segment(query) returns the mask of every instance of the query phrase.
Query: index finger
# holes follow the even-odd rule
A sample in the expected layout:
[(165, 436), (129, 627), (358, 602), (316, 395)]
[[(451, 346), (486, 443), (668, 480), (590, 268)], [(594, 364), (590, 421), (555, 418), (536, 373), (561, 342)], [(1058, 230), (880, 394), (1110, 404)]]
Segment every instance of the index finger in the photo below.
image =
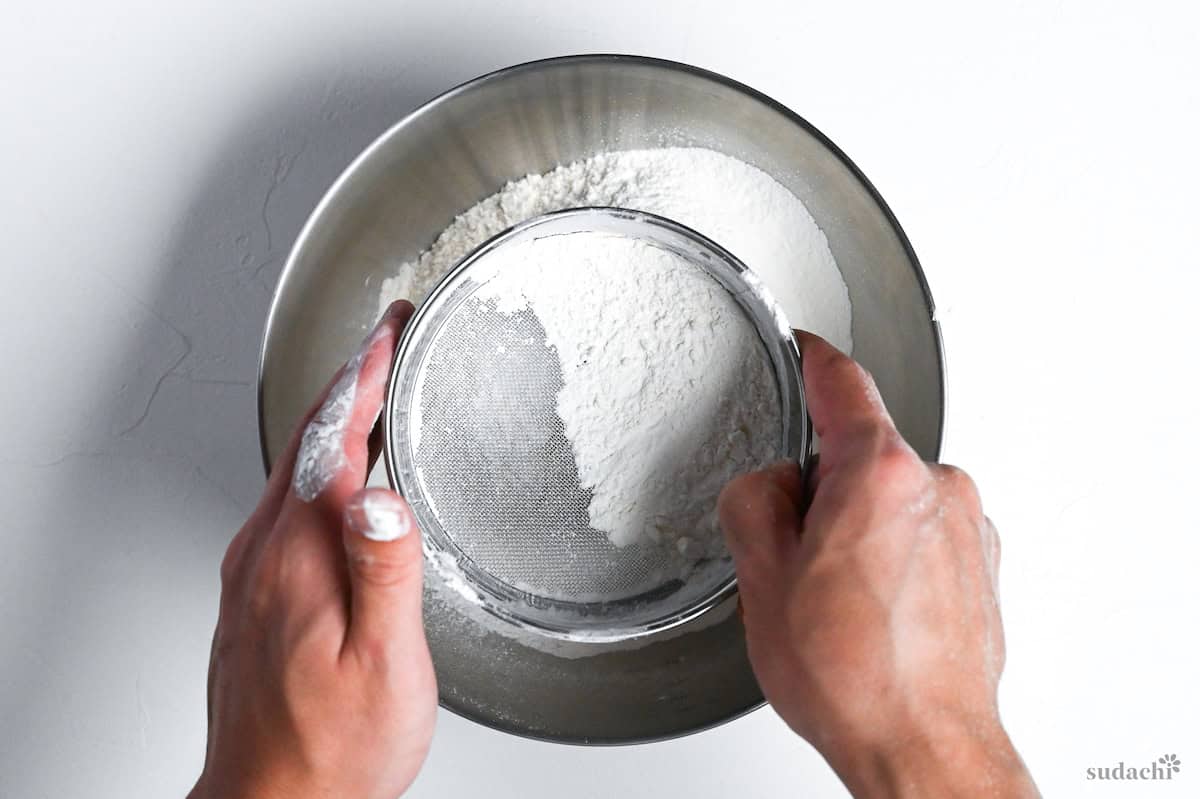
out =
[[(367, 436), (382, 403), (383, 385), (400, 332), (414, 310), (408, 301), (400, 301), (390, 306), (375, 329), (352, 358), (326, 384), (316, 401), (303, 416), (270, 471), (262, 497), (246, 523), (230, 542), (222, 567), (222, 575), (240, 573), (247, 564), (254, 561), (289, 500), (311, 513), (308, 503), (296, 501), (294, 487), (299, 481), (314, 498), (343, 471), (350, 470), (349, 485), (357, 479), (359, 488), (365, 482), (366, 456), (359, 457), (359, 450), (365, 453)], [(347, 397), (352, 411), (341, 425), (336, 411), (346, 406)], [(369, 426), (359, 436), (364, 424)], [(361, 437), (362, 447), (356, 445)]]
[(342, 369), (323, 402), (308, 422), (299, 441), (286, 504), (293, 502), (327, 508), (340, 516), (342, 502), (365, 484), (369, 452), (368, 439), (381, 411), (393, 357), (403, 329), (414, 309), (410, 303), (402, 301), (393, 304), (356, 353)]
[(818, 336), (797, 329), (795, 336), (800, 349), (806, 401), (815, 431), (820, 438), (823, 464), (834, 465), (866, 444), (877, 442), (881, 435), (890, 436), (898, 434), (873, 380), (863, 367)]
[(362, 360), (363, 351), (374, 336), (379, 335), (379, 327), (386, 325), (395, 329), (397, 338), (413, 312), (413, 305), (403, 299), (392, 304), (385, 312), (377, 326), (360, 347), (359, 352), (330, 378), (317, 397), (298, 422), (282, 451), (270, 470), (263, 496), (253, 515), (267, 522), (273, 522), (293, 484), (299, 452), (312, 421), (325, 409), (336, 390), (340, 388), (344, 391), (346, 386), (339, 386), (356, 359)]

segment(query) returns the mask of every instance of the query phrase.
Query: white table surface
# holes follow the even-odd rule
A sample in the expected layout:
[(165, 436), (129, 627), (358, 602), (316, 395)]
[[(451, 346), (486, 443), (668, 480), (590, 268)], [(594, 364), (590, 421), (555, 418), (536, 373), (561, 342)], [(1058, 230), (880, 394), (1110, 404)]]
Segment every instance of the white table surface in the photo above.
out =
[[(628, 2), (258, 2), (104, 2), (8, 6), (0, 58), (3, 287), (0, 291), (0, 349), (5, 383), (0, 437), (0, 798), (165, 797), (184, 794), (202, 764), (206, 658), (216, 609), (219, 555), (263, 485), (255, 423), (256, 348), (273, 283), (295, 233), (324, 189), (359, 150), (413, 106), (459, 81), (503, 65), (574, 51), (636, 52), (696, 63), (756, 86), (806, 116), (852, 156), (890, 202), (924, 262), (944, 323), (951, 387), (947, 460), (970, 468), (1004, 537), (1003, 599), (1010, 654), (1001, 697), (1006, 722), (1048, 796), (1196, 796), (1200, 791), (1200, 645), (1196, 383), (1200, 106), (1200, 19), (1182, 3), (1021, 2), (968, 10), (969, 3)], [(817, 755), (765, 710), (711, 732), (669, 743), (619, 749), (570, 748), (510, 738), (442, 713), (431, 755), (411, 797), (824, 797), (845, 795)], [(1173, 783), (1088, 783), (1087, 767), (1147, 762), (1170, 751), (1184, 762)]]

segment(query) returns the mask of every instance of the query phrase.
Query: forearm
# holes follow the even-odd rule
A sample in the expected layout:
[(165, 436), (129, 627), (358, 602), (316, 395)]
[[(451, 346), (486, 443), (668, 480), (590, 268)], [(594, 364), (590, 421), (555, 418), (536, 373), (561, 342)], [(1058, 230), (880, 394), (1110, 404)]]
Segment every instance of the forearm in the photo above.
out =
[(1003, 728), (997, 722), (981, 728), (955, 724), (934, 732), (915, 734), (883, 744), (863, 746), (845, 745), (825, 756), (856, 799), (916, 799), (920, 797), (957, 797), (1009, 799), (1034, 799), (1040, 795), (1028, 772)]

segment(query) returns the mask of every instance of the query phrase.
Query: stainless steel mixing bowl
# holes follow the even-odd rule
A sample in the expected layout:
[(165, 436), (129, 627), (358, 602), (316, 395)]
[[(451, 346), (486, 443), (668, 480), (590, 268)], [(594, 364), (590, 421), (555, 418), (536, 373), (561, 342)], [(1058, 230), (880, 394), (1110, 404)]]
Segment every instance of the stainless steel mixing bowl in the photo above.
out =
[[(802, 200), (824, 232), (848, 287), (853, 313), (854, 355), (872, 372), (901, 432), (924, 458), (937, 459), (944, 419), (944, 362), (932, 299), (913, 251), (888, 207), (848, 158), (802, 118), (750, 88), (694, 67), (641, 57), (593, 55), (551, 59), (504, 69), (455, 88), (410, 114), (368, 148), (341, 176), (315, 210), (296, 242), (279, 282), (265, 331), (259, 385), (260, 427), (265, 460), (272, 463), (306, 407), (374, 320), (380, 281), (431, 244), (455, 216), (514, 179), (612, 149), (701, 146), (728, 154), (763, 169)], [(567, 742), (624, 743), (678, 736), (726, 721), (760, 705), (763, 699), (746, 659), (742, 630), (735, 614), (711, 615), (637, 649), (615, 645), (589, 657), (562, 657), (484, 630), (438, 591), (426, 590), (426, 624), (443, 706), (482, 723), (522, 735)]]

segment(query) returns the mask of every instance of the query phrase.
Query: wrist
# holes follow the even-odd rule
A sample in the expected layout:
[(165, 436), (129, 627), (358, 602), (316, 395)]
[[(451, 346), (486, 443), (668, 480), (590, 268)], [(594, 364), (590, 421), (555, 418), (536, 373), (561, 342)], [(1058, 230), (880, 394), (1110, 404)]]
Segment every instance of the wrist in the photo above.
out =
[(203, 773), (188, 795), (186, 799), (284, 799), (282, 798), (295, 799), (307, 795), (301, 791), (294, 791), (282, 787), (277, 783), (261, 780), (253, 785), (218, 779), (213, 781)]
[(211, 794), (207, 787), (205, 780), (203, 773), (187, 795), (186, 799), (210, 799)]
[(947, 719), (893, 735), (887, 741), (829, 747), (837, 750), (833, 757), (825, 756), (854, 796), (860, 799), (880, 797), (903, 799), (910, 797), (1035, 797), (1039, 795), (1023, 763), (998, 719), (993, 717), (985, 719)]

